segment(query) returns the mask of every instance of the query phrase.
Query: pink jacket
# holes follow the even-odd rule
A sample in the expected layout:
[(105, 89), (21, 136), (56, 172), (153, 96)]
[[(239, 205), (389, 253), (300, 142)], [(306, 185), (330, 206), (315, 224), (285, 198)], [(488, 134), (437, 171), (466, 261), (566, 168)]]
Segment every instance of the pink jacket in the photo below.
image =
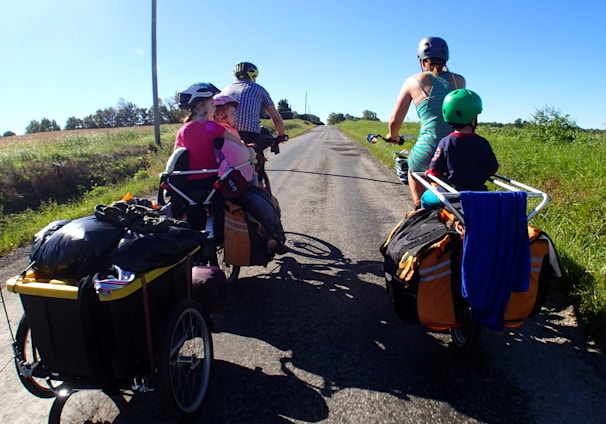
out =
[[(218, 175), (221, 176), (230, 168), (250, 160), (256, 157), (254, 150), (246, 146), (244, 142), (237, 143), (230, 140), (225, 139), (223, 146), (221, 150), (224, 157), (223, 161), (219, 165)], [(255, 177), (254, 164), (249, 164), (240, 168), (239, 169), (243, 177), (250, 183)], [(238, 134), (237, 131), (227, 124), (219, 123), (229, 131)]]

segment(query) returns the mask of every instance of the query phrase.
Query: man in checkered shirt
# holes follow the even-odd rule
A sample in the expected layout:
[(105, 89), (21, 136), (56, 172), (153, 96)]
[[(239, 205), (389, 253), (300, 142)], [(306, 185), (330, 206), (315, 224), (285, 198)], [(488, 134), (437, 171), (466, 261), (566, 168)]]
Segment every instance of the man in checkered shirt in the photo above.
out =
[(234, 73), (236, 81), (224, 88), (220, 94), (227, 95), (237, 101), (239, 105), (236, 111), (236, 121), (235, 126), (243, 141), (254, 144), (258, 152), (262, 155), (261, 132), (260, 118), (262, 109), (266, 110), (271, 119), (278, 134), (278, 142), (283, 142), (289, 139), (285, 133), (283, 121), (272, 100), (267, 90), (255, 82), (259, 72), (257, 67), (253, 64), (249, 62), (240, 62), (234, 66)]

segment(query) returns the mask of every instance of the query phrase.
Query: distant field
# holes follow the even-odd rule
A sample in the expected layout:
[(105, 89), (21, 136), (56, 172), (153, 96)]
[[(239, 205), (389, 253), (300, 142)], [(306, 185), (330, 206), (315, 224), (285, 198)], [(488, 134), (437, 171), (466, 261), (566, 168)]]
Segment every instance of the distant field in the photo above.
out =
[[(10, 145), (14, 143), (43, 143), (52, 142), (64, 137), (87, 136), (93, 134), (99, 134), (103, 135), (108, 134), (115, 134), (124, 131), (126, 128), (102, 128), (98, 129), (87, 129), (63, 131), (44, 132), (21, 135), (17, 135), (8, 137), (0, 137), (0, 146)], [(129, 127), (128, 130), (137, 132), (146, 133), (152, 132), (153, 135), (154, 127), (152, 126), (142, 126), (140, 127)]]

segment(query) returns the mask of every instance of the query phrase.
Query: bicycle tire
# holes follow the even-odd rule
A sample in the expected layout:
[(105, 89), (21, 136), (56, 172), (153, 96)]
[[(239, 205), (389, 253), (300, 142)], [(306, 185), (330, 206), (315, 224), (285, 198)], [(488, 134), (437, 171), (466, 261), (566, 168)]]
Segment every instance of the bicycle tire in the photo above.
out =
[(454, 327), (449, 329), (450, 334), (454, 347), (461, 353), (469, 353), (478, 343), (481, 333), (482, 326), (473, 318), (473, 316), (470, 308), (460, 312), (461, 324), (459, 327)]
[(116, 418), (124, 408), (127, 403), (121, 393), (111, 396), (100, 390), (78, 390), (56, 398), (51, 407), (48, 420), (48, 424), (80, 424), (85, 423), (98, 424), (114, 422)]
[(213, 351), (212, 338), (207, 319), (204, 314), (200, 305), (196, 300), (186, 299), (177, 304), (171, 312), (167, 320), (163, 337), (163, 343), (160, 349), (160, 360), (159, 367), (160, 389), (169, 410), (182, 418), (192, 418), (198, 415), (203, 409), (210, 382), (213, 359)]

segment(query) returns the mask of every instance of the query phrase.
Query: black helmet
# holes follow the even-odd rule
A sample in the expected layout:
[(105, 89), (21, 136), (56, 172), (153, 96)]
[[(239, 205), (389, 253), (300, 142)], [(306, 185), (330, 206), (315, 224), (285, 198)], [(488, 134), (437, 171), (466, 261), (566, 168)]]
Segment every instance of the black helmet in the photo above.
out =
[(445, 40), (441, 38), (437, 37), (427, 37), (420, 40), (417, 54), (418, 58), (422, 60), (427, 59), (440, 59), (447, 63), (449, 57), (449, 53), (448, 46)]
[(249, 80), (253, 82), (255, 81), (259, 74), (258, 68), (253, 64), (249, 62), (240, 62), (234, 66), (234, 73), (235, 77), (239, 80)]

